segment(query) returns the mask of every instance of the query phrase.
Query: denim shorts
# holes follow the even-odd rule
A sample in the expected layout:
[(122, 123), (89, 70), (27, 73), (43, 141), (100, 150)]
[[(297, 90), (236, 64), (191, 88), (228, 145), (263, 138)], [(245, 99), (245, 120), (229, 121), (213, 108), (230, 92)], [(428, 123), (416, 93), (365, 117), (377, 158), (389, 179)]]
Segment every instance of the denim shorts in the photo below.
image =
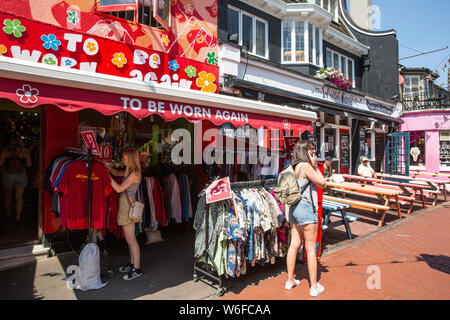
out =
[(317, 213), (315, 213), (311, 204), (305, 202), (299, 201), (295, 206), (291, 206), (290, 208), (289, 217), (289, 222), (292, 224), (299, 225), (303, 225), (315, 223), (318, 223), (318, 217)]
[(5, 172), (3, 172), (2, 177), (2, 187), (6, 189), (11, 189), (15, 187), (26, 187), (28, 182), (27, 174), (26, 170), (22, 170), (20, 173), (16, 173), (12, 174)]

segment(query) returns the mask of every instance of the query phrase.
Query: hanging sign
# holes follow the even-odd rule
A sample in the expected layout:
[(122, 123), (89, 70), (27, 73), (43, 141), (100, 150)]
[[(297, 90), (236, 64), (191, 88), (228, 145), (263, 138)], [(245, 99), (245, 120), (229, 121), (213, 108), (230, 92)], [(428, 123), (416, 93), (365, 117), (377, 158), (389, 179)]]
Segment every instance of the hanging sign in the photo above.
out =
[(231, 189), (229, 177), (227, 177), (217, 180), (210, 184), (210, 185), (206, 190), (206, 202), (207, 204), (219, 201), (225, 200), (231, 198)]
[(110, 145), (103, 145), (99, 146), (99, 156), (95, 159), (97, 160), (104, 163), (111, 163), (112, 161), (112, 146)]
[(95, 135), (93, 131), (91, 130), (87, 131), (85, 131), (81, 132), (81, 134), (85, 143), (90, 150), (91, 148), (91, 151), (93, 155), (100, 155), (100, 151), (96, 141)]
[(284, 137), (284, 144), (285, 148), (290, 152), (293, 152), (295, 145), (300, 141), (300, 137), (297, 137), (288, 136)]

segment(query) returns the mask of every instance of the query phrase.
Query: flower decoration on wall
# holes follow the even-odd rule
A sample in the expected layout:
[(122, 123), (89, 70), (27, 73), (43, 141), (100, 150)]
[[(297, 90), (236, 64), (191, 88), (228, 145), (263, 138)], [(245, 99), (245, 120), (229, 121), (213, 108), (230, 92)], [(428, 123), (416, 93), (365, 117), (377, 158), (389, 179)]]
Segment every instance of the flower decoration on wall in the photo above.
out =
[(112, 58), (112, 63), (118, 67), (121, 68), (126, 64), (127, 64), (127, 60), (124, 54), (125, 53), (119, 52), (121, 53), (115, 53), (113, 59)]
[(216, 65), (218, 61), (218, 60), (215, 56), (215, 52), (210, 52), (212, 53), (207, 53), (208, 58), (207, 61), (208, 64)]
[(161, 41), (166, 45), (164, 46), (168, 46), (170, 41), (167, 34), (161, 34)]
[(0, 56), (1, 56), (7, 52), (7, 49), (5, 45), (1, 44), (0, 47)]
[(185, 71), (186, 75), (190, 78), (192, 78), (196, 77), (197, 73), (196, 72), (196, 68), (190, 65), (186, 69), (185, 67)]
[(352, 82), (348, 79), (338, 70), (330, 67), (331, 68), (323, 68), (317, 71), (316, 73), (316, 77), (325, 80), (327, 80), (339, 87), (347, 89), (352, 87)]
[(184, 5), (184, 9), (186, 14), (193, 15), (194, 11), (194, 7), (189, 3), (188, 3)]
[(175, 72), (179, 69), (180, 66), (179, 65), (175, 59), (170, 61), (169, 62), (169, 69)]
[(45, 64), (52, 65), (56, 65), (57, 63), (57, 61), (52, 57), (46, 57), (48, 58), (44, 58), (44, 60), (43, 60)]
[(37, 96), (39, 95), (39, 91), (36, 89), (27, 84), (25, 84), (22, 86), (23, 87), (16, 90), (16, 94), (20, 97), (20, 101), (25, 104), (31, 103), (32, 104), (36, 103), (38, 99)]
[(79, 21), (79, 19), (76, 11), (67, 11), (68, 17), (67, 16), (67, 21), (73, 24), (74, 25), (76, 25)]
[(215, 83), (215, 77), (212, 73), (208, 73), (204, 71), (202, 71), (198, 74), (199, 76), (196, 80), (196, 85), (204, 92), (210, 92), (212, 93), (216, 91), (217, 87)]
[(21, 24), (20, 20), (16, 19), (15, 18), (12, 22), (10, 19), (5, 19), (4, 21), (4, 25), (5, 27), (3, 29), (5, 33), (9, 35), (13, 34), (16, 38), (18, 38), (22, 37), (22, 33), (26, 31), (26, 28), (22, 25)]
[(43, 42), (43, 47), (48, 50), (49, 49), (51, 48), (52, 50), (57, 51), (61, 43), (56, 37), (54, 34), (50, 34), (47, 36), (48, 35), (43, 35), (42, 34), (41, 39)]

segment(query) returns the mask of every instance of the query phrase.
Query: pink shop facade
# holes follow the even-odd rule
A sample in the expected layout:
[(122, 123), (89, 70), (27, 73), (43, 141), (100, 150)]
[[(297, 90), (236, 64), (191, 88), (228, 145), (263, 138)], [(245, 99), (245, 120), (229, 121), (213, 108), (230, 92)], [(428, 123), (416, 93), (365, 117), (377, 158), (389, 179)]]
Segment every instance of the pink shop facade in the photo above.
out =
[(450, 174), (450, 110), (442, 110), (438, 111), (434, 110), (432, 111), (425, 111), (408, 113), (402, 115), (403, 123), (400, 128), (401, 132), (410, 132), (410, 170), (433, 173)]

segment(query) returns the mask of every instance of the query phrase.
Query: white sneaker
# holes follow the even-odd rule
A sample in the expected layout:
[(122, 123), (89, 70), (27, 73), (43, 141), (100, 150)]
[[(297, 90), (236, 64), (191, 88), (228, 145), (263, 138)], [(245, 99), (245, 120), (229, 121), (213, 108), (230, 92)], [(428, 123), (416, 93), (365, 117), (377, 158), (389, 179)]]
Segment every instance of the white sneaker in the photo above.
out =
[(299, 285), (300, 284), (300, 280), (294, 279), (294, 281), (292, 282), (286, 281), (285, 288), (285, 289), (290, 290), (294, 287)]
[(310, 296), (315, 297), (319, 295), (324, 291), (324, 287), (317, 282), (316, 287), (316, 288), (311, 287), (310, 290)]

